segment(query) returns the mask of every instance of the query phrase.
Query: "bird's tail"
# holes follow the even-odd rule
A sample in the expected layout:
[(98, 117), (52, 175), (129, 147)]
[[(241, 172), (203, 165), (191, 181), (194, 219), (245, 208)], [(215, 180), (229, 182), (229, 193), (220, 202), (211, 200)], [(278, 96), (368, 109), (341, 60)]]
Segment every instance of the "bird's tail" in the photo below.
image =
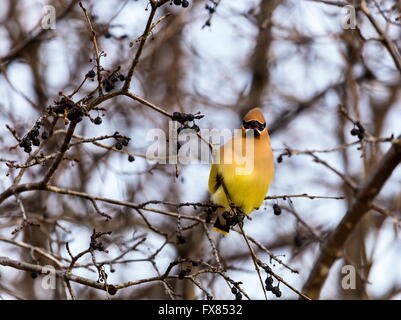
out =
[[(230, 225), (227, 223), (226, 219), (222, 216), (222, 212), (219, 212), (218, 216), (217, 216), (214, 224), (213, 229), (214, 230), (223, 234), (223, 235), (227, 235), (228, 234), (230, 229)], [(224, 210), (223, 211), (224, 213)]]

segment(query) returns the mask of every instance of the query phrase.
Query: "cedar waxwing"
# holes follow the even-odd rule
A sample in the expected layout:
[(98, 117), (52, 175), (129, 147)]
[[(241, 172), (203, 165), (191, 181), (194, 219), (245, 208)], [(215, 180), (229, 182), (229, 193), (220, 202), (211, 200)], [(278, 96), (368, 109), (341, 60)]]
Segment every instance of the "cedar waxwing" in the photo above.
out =
[(219, 149), (217, 163), (212, 164), (208, 184), (211, 200), (215, 204), (220, 206), (217, 210), (217, 217), (213, 229), (224, 234), (228, 233), (231, 225), (234, 225), (243, 220), (244, 214), (250, 214), (253, 210), (258, 209), (263, 202), (274, 176), (274, 166), (273, 153), (270, 144), (270, 139), (262, 111), (258, 108), (254, 108), (247, 113), (243, 119), (240, 132)]

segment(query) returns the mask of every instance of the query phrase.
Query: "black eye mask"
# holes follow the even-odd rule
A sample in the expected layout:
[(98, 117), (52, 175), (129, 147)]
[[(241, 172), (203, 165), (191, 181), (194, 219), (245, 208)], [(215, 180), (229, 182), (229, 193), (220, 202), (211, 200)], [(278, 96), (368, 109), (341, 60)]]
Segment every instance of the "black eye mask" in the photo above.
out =
[(243, 124), (242, 124), (245, 129), (256, 129), (261, 132), (262, 131), (266, 128), (266, 123), (260, 123), (259, 121), (255, 120), (251, 120), (249, 121), (244, 121)]

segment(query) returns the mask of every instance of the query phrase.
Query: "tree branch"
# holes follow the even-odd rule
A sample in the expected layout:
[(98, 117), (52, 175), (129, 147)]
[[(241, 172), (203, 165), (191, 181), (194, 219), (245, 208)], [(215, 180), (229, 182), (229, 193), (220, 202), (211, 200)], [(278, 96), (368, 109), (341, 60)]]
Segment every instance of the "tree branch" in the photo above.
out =
[(345, 215), (337, 227), (329, 237), (323, 246), (320, 254), (309, 277), (304, 286), (303, 290), (310, 298), (315, 299), (319, 297), (321, 289), (328, 276), (330, 269), (336, 260), (342, 256), (342, 250), (347, 240), (362, 218), (372, 207), (373, 202), (375, 198), (379, 193), (387, 180), (391, 175), (394, 170), (401, 161), (401, 135), (397, 140), (393, 142), (392, 146), (372, 173), (365, 182), (358, 186), (354, 202), (350, 206)]

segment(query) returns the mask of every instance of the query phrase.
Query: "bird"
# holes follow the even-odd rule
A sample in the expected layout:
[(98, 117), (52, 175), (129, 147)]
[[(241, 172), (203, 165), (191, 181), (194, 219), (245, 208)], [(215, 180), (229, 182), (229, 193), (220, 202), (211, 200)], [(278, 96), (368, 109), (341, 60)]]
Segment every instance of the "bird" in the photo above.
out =
[[(211, 166), (208, 183), (208, 188), (211, 195), (210, 199), (217, 209), (217, 215), (213, 229), (225, 235), (229, 234), (230, 226), (242, 221), (243, 217), (249, 214), (260, 207), (274, 178), (274, 163), (273, 152), (271, 147), (270, 138), (263, 113), (260, 108), (253, 108), (244, 116), (241, 128), (231, 139), (217, 150), (215, 159)], [(253, 152), (246, 152), (249, 150)]]

